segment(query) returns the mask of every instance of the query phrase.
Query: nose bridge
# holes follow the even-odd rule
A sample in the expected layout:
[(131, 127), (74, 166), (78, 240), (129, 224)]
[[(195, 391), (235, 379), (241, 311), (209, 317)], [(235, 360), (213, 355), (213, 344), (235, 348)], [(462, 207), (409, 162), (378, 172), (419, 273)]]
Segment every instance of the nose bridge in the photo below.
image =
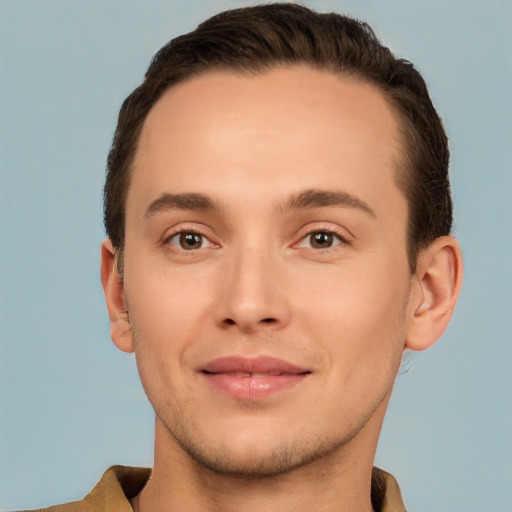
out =
[(226, 270), (224, 274), (223, 291), (224, 293), (219, 306), (218, 319), (224, 326), (235, 325), (241, 330), (248, 331), (279, 326), (287, 322), (289, 314), (287, 301), (285, 296), (282, 292), (282, 286), (279, 268), (279, 259), (267, 240), (267, 244), (243, 243), (232, 249), (226, 263)]

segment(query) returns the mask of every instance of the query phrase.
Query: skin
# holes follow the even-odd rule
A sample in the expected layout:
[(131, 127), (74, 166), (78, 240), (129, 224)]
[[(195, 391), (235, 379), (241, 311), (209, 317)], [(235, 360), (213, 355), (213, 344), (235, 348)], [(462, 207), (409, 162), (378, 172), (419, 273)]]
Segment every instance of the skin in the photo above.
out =
[[(378, 436), (404, 348), (425, 349), (440, 337), (453, 310), (461, 282), (460, 248), (452, 237), (441, 237), (421, 254), (415, 275), (410, 275), (406, 247), (407, 203), (394, 178), (400, 160), (397, 118), (380, 92), (370, 85), (304, 67), (275, 69), (260, 75), (241, 76), (226, 72), (205, 74), (169, 89), (150, 112), (142, 131), (126, 205), (126, 238), (123, 280), (116, 273), (111, 242), (103, 244), (102, 278), (111, 320), (112, 339), (121, 350), (135, 352), (141, 380), (156, 413), (155, 459), (152, 478), (133, 503), (135, 510), (267, 511), (370, 511), (370, 477)], [(280, 358), (310, 372), (298, 385), (258, 400), (239, 400), (214, 389), (199, 370), (210, 360), (233, 355), (246, 357), (269, 356)], [(185, 234), (198, 237), (192, 249), (183, 244)]]

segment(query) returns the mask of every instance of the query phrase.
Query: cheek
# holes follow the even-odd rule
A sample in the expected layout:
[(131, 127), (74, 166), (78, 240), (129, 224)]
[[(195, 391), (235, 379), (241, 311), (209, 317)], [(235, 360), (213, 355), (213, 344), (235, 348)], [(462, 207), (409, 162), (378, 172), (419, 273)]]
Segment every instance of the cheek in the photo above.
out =
[(164, 279), (161, 274), (157, 279), (150, 278), (132, 280), (126, 288), (127, 303), (134, 342), (136, 361), (142, 384), (151, 403), (156, 411), (167, 410), (171, 401), (178, 404), (186, 394), (188, 373), (185, 361), (186, 355), (201, 336), (200, 329), (204, 319), (202, 317), (208, 308), (200, 306), (201, 296), (194, 288), (196, 284), (177, 279), (172, 280)]
[(344, 293), (337, 292), (337, 300), (324, 300), (322, 306), (318, 311), (317, 319), (304, 329), (310, 329), (310, 336), (314, 338), (323, 352), (327, 370), (324, 374), (324, 384), (320, 386), (323, 390), (325, 401), (327, 408), (324, 412), (335, 418), (345, 418), (349, 422), (361, 417), (369, 417), (382, 401), (391, 391), (400, 365), (405, 335), (403, 324), (403, 296), (380, 296), (375, 292), (364, 291), (358, 286), (353, 287), (345, 283)]
[(160, 274), (155, 278), (148, 276), (130, 280), (128, 274), (125, 288), (130, 321), (133, 334), (136, 360), (142, 383), (147, 394), (155, 409), (159, 410), (164, 404), (155, 402), (179, 399), (184, 394), (187, 383), (186, 364), (185, 357), (201, 336), (201, 328), (204, 324), (204, 315), (209, 309), (207, 304), (201, 304), (205, 295), (197, 292), (197, 282), (191, 283), (189, 279), (169, 279), (164, 274)]
[(345, 373), (360, 365), (364, 374), (368, 371), (378, 371), (384, 361), (392, 359), (394, 364), (400, 356), (405, 338), (405, 318), (406, 299), (408, 295), (408, 274), (388, 271), (385, 265), (374, 267), (362, 266), (342, 269), (335, 269), (328, 275), (317, 275), (314, 282), (303, 282), (301, 287), (297, 292), (297, 296), (309, 296), (308, 300), (298, 301), (298, 305), (302, 310), (297, 316), (302, 324), (301, 329), (309, 332), (310, 337), (322, 347), (331, 365), (342, 368)]
[(139, 338), (145, 341), (150, 339), (155, 348), (162, 344), (164, 348), (170, 345), (175, 347), (182, 342), (187, 342), (203, 322), (205, 316), (211, 309), (213, 297), (209, 290), (211, 286), (210, 280), (205, 276), (192, 275), (188, 269), (183, 269), (179, 272), (171, 272), (164, 270), (149, 272), (130, 278), (127, 275), (125, 287), (130, 320), (131, 324), (137, 326)]

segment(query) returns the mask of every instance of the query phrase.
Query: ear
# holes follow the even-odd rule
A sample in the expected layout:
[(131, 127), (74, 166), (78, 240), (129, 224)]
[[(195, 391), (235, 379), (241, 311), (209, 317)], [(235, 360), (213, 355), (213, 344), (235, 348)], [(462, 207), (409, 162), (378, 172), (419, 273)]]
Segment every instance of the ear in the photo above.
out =
[(463, 271), (462, 266), (462, 257), (459, 244), (453, 237), (444, 236), (437, 239), (427, 248), (422, 252), (418, 260), (417, 271), (413, 277), (412, 308), (406, 336), (405, 348), (417, 351), (423, 350), (434, 344), (441, 336), (445, 330), (452, 315), (461, 288)]
[(107, 305), (110, 321), (111, 338), (115, 345), (121, 350), (125, 352), (132, 352), (134, 351), (132, 334), (124, 294), (124, 283), (117, 270), (115, 260), (115, 251), (110, 239), (105, 239), (102, 245), (101, 252), (101, 279)]

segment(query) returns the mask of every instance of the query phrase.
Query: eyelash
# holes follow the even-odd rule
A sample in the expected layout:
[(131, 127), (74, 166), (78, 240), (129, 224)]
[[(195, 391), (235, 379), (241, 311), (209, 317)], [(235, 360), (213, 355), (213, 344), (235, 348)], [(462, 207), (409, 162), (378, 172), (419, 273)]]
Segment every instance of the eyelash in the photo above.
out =
[[(307, 232), (298, 242), (294, 243), (292, 247), (295, 249), (300, 248), (305, 248), (313, 250), (316, 252), (324, 252), (339, 245), (348, 245), (350, 242), (342, 235), (338, 231), (331, 228), (318, 228)], [(210, 247), (219, 247), (219, 245), (211, 241), (209, 237), (197, 229), (181, 229), (172, 233), (164, 239), (164, 244), (172, 247), (180, 251), (193, 253), (200, 249), (206, 249), (202, 246), (206, 241)], [(301, 245), (304, 241), (309, 239), (311, 245), (312, 240), (310, 239), (315, 235), (326, 235), (334, 237), (333, 243), (327, 247), (310, 247)], [(179, 245), (175, 245), (171, 242), (177, 237), (190, 236), (200, 237), (201, 241), (201, 247), (187, 249), (183, 247), (181, 243), (183, 240), (178, 239), (176, 243)]]
[(345, 236), (344, 236), (338, 231), (334, 229), (330, 228), (321, 228), (321, 227), (309, 231), (303, 236), (300, 238), (301, 239), (292, 246), (295, 248), (301, 248), (300, 244), (304, 241), (310, 239), (314, 235), (326, 234), (331, 236), (336, 239), (338, 243), (334, 243), (334, 244), (324, 248), (304, 247), (310, 249), (315, 250), (315, 252), (324, 252), (330, 249), (332, 249), (339, 245), (347, 245), (350, 243)]
[[(211, 241), (209, 237), (200, 231), (196, 229), (182, 229), (173, 232), (168, 236), (164, 238), (163, 244), (173, 247), (175, 249), (180, 250), (184, 252), (195, 252), (196, 250), (205, 248), (206, 247), (193, 248), (188, 250), (183, 247), (179, 247), (172, 244), (173, 239), (178, 237), (191, 235), (197, 237), (201, 237), (201, 245), (206, 242), (211, 246), (219, 246)], [(180, 244), (179, 237), (177, 243)]]

